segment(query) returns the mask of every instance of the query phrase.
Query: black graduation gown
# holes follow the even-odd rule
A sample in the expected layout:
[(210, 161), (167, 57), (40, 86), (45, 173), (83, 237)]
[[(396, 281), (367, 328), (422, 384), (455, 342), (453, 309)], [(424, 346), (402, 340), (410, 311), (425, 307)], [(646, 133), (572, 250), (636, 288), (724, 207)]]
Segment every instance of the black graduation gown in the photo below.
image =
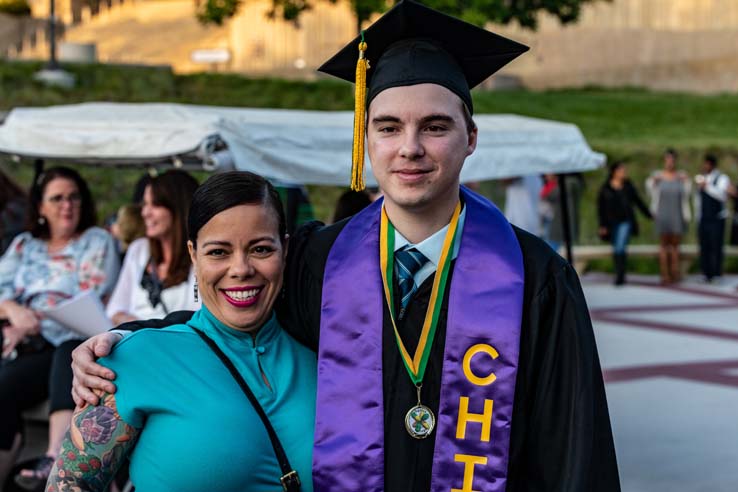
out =
[[(514, 228), (523, 252), (525, 279), (520, 352), (514, 403), (509, 459), (507, 492), (619, 492), (620, 488), (612, 435), (600, 366), (589, 314), (577, 275), (569, 265), (538, 238), (520, 229)], [(416, 404), (416, 392), (402, 363), (385, 306), (383, 342), (383, 383), (385, 407), (385, 488), (387, 492), (429, 492), (435, 433), (425, 440), (414, 440), (405, 431), (404, 417), (408, 409)], [(275, 306), (281, 323), (295, 338), (314, 350), (318, 348), (323, 273), (329, 250), (346, 221), (325, 227), (311, 223), (298, 230), (291, 240), (284, 290)], [(423, 386), (423, 402), (437, 414), (440, 400), (440, 381), (446, 330), (448, 295), (446, 291)], [(427, 307), (433, 278), (429, 277), (418, 290), (398, 328), (408, 349), (414, 351)], [(120, 327), (126, 329), (164, 326), (188, 321), (191, 312), (175, 312), (165, 319), (133, 322)]]
[[(507, 492), (548, 491), (614, 492), (620, 490), (614, 447), (602, 376), (589, 314), (577, 275), (566, 262), (535, 236), (515, 228), (523, 252), (525, 279), (520, 355), (514, 402)], [(435, 433), (425, 440), (414, 440), (405, 430), (404, 415), (417, 401), (416, 391), (402, 362), (385, 304), (383, 342), (383, 376), (385, 432), (385, 489), (389, 492), (429, 492)], [(284, 327), (299, 340), (314, 350), (318, 348), (323, 274), (330, 247), (347, 221), (325, 227), (307, 225), (291, 239), (284, 293), (276, 311)], [(440, 383), (445, 340), (448, 297), (447, 289), (423, 385), (423, 402), (437, 414), (440, 401)], [(419, 288), (398, 328), (410, 353), (414, 352), (428, 304), (433, 280), (431, 276)]]

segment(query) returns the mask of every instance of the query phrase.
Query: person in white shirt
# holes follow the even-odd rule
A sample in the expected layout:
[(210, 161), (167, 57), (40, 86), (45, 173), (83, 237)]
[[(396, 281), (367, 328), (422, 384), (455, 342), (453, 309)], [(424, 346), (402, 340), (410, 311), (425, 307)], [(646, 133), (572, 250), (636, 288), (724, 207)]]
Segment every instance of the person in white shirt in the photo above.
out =
[(146, 229), (146, 237), (136, 240), (129, 246), (118, 281), (105, 311), (115, 325), (139, 319), (162, 318), (170, 312), (181, 310), (196, 310), (200, 307), (193, 295), (195, 280), (186, 246), (186, 219), (193, 194), (198, 185), (197, 181), (184, 171), (172, 170), (153, 178), (145, 188), (142, 213)]
[(731, 186), (729, 177), (717, 169), (718, 162), (716, 156), (707, 153), (704, 158), (702, 166), (702, 173), (695, 176), (697, 191), (695, 203), (696, 215), (698, 219), (698, 236), (700, 248), (700, 267), (706, 281), (711, 282), (714, 278), (722, 276), (723, 252), (725, 221), (727, 214), (726, 203)]
[(540, 192), (543, 185), (542, 178), (538, 175), (528, 175), (513, 179), (507, 185), (504, 212), (509, 222), (535, 235), (539, 235), (541, 227), (539, 213)]

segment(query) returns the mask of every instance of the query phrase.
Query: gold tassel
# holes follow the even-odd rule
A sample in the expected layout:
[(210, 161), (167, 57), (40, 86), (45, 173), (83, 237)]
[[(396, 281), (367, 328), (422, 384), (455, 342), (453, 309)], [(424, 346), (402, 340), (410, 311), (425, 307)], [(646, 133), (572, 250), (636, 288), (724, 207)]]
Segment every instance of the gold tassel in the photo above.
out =
[(361, 191), (365, 189), (364, 176), (364, 150), (366, 117), (365, 113), (366, 99), (366, 72), (369, 68), (369, 64), (365, 56), (367, 45), (364, 41), (364, 34), (362, 30), (359, 46), (359, 57), (356, 68), (355, 87), (355, 106), (353, 144), (352, 155), (352, 171), (351, 190), (356, 191)]

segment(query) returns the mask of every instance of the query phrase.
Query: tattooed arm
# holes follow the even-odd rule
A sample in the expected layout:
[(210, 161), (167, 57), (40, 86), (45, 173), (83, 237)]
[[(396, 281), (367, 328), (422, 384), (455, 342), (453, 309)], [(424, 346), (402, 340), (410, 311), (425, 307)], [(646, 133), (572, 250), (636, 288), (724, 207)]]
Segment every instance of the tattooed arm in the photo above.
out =
[(58, 457), (50, 474), (46, 489), (47, 492), (60, 491), (73, 491), (78, 492), (93, 491), (104, 492), (124, 460), (134, 447), (139, 431), (122, 420), (117, 411), (115, 395), (104, 393), (101, 397), (101, 404), (97, 406), (86, 404), (74, 412), (70, 428), (62, 444)]

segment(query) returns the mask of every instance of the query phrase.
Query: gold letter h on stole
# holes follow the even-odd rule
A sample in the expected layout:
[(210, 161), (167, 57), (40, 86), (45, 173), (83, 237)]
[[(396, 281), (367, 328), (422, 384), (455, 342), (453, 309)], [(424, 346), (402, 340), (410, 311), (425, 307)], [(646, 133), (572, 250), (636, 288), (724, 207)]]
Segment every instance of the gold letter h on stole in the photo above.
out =
[[(461, 395), (459, 405), (456, 439), (466, 439), (466, 429), (468, 422), (481, 423), (481, 431), (480, 442), (490, 442), (491, 427), (493, 415), (493, 400), (485, 399), (483, 414), (469, 413), (469, 398)], [(485, 353), (493, 359), (498, 357), (497, 351), (491, 346), (484, 344), (479, 344), (471, 347), (466, 353), (463, 360), (463, 371), (470, 382), (478, 386), (485, 386), (491, 384), (497, 379), (493, 372), (486, 377), (481, 378), (472, 373), (470, 363), (473, 356), (479, 353)], [(475, 465), (487, 465), (487, 457), (479, 456), (456, 454), (454, 458), (456, 462), (464, 462), (464, 472), (462, 489), (451, 489), (451, 492), (478, 492), (473, 490), (474, 470)]]

